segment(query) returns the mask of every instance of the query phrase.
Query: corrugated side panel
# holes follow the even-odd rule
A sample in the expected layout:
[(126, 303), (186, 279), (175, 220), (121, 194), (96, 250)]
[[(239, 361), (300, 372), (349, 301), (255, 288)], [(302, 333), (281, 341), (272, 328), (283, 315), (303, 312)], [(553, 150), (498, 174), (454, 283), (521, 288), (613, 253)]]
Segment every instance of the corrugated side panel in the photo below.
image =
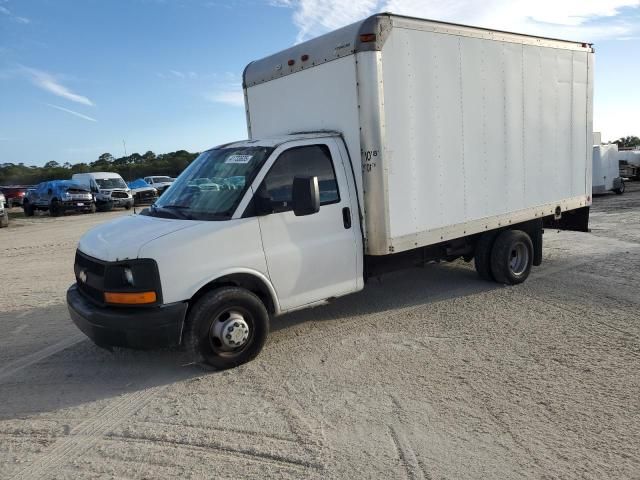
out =
[[(395, 27), (382, 50), (385, 122), (383, 157), (388, 164), (389, 240), (395, 251), (411, 247), (411, 236), (415, 237), (414, 247), (490, 228), (477, 222), (482, 219), (507, 218), (511, 212), (519, 212), (522, 219), (525, 210), (588, 194), (585, 181), (591, 167), (591, 152), (586, 152), (588, 119), (588, 85), (587, 52), (526, 45), (400, 28)], [(440, 229), (443, 235), (429, 236), (423, 233)], [(474, 227), (464, 227), (474, 221)]]
[(360, 195), (362, 191), (362, 176), (360, 166), (360, 141), (355, 56), (351, 55), (297, 73), (247, 88), (246, 95), (248, 106), (248, 120), (252, 138), (265, 138), (305, 131), (332, 130), (342, 132), (355, 167), (356, 181)]

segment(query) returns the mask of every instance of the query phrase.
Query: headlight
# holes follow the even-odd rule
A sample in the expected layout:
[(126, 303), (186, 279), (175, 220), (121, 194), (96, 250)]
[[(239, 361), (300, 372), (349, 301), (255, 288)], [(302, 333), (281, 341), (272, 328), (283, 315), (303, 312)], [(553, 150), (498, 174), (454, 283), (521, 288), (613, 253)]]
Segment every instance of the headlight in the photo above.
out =
[(132, 286), (136, 285), (135, 284), (132, 270), (129, 268), (124, 268), (123, 273), (124, 278), (127, 283)]

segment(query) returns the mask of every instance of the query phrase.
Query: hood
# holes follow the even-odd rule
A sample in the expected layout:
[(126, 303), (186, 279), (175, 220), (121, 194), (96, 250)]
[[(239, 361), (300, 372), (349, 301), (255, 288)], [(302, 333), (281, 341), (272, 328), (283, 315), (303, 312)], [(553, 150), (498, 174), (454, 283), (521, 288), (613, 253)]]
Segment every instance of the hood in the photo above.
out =
[(114, 261), (137, 258), (140, 250), (144, 245), (156, 239), (184, 229), (191, 228), (200, 222), (168, 219), (139, 215), (130, 215), (102, 224), (86, 233), (80, 240), (78, 248), (82, 252), (92, 257), (105, 261)]

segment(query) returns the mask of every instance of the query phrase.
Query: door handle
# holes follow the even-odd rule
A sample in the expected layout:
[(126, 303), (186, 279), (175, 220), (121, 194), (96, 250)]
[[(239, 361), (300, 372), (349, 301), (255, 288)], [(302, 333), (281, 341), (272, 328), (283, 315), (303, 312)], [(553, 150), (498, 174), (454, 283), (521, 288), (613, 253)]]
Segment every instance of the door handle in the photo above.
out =
[(342, 212), (344, 228), (347, 229), (351, 228), (352, 224), (351, 217), (350, 208), (345, 206), (342, 210)]

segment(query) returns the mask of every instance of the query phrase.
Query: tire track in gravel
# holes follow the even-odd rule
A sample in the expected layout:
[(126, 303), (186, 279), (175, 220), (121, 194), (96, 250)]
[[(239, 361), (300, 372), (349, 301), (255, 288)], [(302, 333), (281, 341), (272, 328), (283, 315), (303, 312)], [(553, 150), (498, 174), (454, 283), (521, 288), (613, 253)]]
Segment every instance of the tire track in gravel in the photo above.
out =
[(0, 382), (12, 376), (20, 371), (37, 363), (70, 347), (82, 341), (87, 338), (82, 334), (78, 333), (45, 348), (15, 360), (0, 368)]
[(55, 477), (58, 470), (69, 458), (77, 458), (96, 444), (108, 431), (120, 425), (129, 419), (129, 417), (152, 400), (158, 394), (167, 389), (169, 385), (143, 388), (135, 392), (124, 394), (120, 399), (111, 402), (96, 415), (81, 423), (70, 431), (68, 436), (57, 441), (53, 445), (44, 455), (37, 457), (32, 463), (9, 478), (16, 480), (21, 479), (28, 480), (39, 478)]

